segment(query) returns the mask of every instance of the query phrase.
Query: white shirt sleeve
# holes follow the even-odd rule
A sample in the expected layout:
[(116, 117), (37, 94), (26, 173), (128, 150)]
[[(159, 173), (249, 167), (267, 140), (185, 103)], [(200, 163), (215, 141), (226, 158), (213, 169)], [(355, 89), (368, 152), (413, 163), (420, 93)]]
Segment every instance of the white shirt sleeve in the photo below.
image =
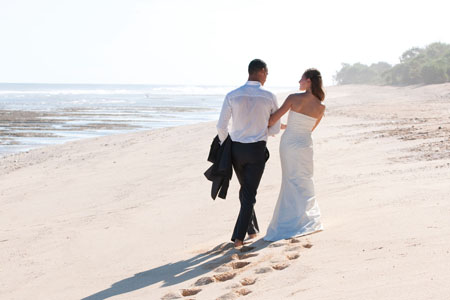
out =
[[(281, 123), (281, 119), (279, 119), (274, 125), (268, 128), (268, 135), (274, 135), (279, 133), (280, 131)], [(278, 105), (277, 100), (275, 95), (273, 95), (273, 99), (272, 103), (271, 114), (278, 110)]]
[(232, 115), (231, 105), (228, 97), (225, 97), (220, 115), (219, 120), (216, 127), (217, 129), (219, 138), (222, 144), (224, 142), (228, 135), (228, 127), (229, 121)]

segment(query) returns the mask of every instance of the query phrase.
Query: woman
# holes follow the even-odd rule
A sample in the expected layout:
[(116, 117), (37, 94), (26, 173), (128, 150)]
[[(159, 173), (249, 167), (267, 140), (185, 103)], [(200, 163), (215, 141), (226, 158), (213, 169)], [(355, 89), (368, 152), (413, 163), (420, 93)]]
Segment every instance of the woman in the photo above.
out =
[(270, 117), (269, 126), (271, 126), (281, 118), (289, 110), (287, 125), (282, 125), (282, 129), (287, 129), (281, 137), (280, 148), (280, 153), (282, 172), (282, 184), (277, 204), (270, 224), (264, 239), (270, 241), (275, 241), (301, 235), (311, 234), (323, 229), (320, 219), (320, 210), (315, 199), (313, 179), (313, 149), (311, 133), (317, 126), (324, 115), (325, 107), (322, 103), (325, 95), (323, 91), (321, 73), (315, 69), (307, 69), (300, 80), (300, 90), (306, 92), (289, 95), (281, 107)]

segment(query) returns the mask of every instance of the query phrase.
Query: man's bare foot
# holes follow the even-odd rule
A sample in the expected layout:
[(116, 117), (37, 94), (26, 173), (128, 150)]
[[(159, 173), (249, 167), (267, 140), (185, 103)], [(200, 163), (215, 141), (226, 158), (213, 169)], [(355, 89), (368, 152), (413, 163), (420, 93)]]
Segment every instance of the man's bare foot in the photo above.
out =
[(236, 239), (234, 243), (234, 246), (235, 248), (240, 247), (244, 245), (243, 241)]
[(257, 236), (256, 232), (255, 234), (252, 234), (248, 235), (248, 239), (253, 239), (257, 237)]

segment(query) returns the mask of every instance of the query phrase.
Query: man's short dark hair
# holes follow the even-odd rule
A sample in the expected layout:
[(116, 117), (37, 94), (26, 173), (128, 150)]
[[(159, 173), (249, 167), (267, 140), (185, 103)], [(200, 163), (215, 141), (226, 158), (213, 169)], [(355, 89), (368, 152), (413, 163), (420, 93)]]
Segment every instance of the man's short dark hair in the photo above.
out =
[(248, 67), (248, 73), (251, 75), (263, 69), (267, 69), (267, 66), (265, 62), (260, 59), (255, 59), (251, 61)]

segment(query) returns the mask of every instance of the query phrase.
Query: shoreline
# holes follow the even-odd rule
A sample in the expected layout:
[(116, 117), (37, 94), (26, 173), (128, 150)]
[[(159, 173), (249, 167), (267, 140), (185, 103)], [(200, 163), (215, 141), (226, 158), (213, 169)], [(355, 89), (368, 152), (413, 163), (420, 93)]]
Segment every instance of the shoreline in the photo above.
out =
[(222, 97), (223, 87), (197, 86), (123, 85), (125, 86), (109, 85), (26, 84), (22, 85), (0, 84), (0, 154), (9, 153), (53, 143), (57, 144), (67, 140), (73, 140), (85, 137), (100, 136), (111, 133), (132, 131), (134, 129), (151, 129), (188, 124), (215, 119)]
[[(149, 115), (139, 121), (131, 119), (127, 122), (126, 118), (130, 118), (128, 113), (123, 116), (124, 120), (116, 120), (120, 114), (115, 113), (112, 120), (104, 119), (109, 116), (100, 112), (96, 114), (88, 113), (83, 113), (83, 109), (79, 109), (76, 116), (73, 112), (56, 112), (0, 110), (0, 157), (11, 154), (18, 153), (53, 145), (63, 144), (67, 142), (110, 135), (131, 133), (135, 132), (188, 125), (212, 121), (210, 116), (203, 115), (199, 108), (192, 111), (187, 108), (176, 108), (170, 109), (175, 113), (188, 113), (184, 118), (161, 121), (156, 117)], [(199, 111), (200, 113), (197, 120), (190, 120), (191, 116), (194, 111)], [(215, 112), (210, 108), (204, 108), (204, 113)], [(76, 119), (73, 117), (80, 116)]]
[(55, 143), (38, 147), (24, 151), (9, 153), (2, 156), (0, 153), (0, 176), (5, 174), (3, 170), (8, 170), (7, 173), (21, 168), (39, 163), (55, 156), (55, 152), (59, 151), (64, 152), (77, 147), (88, 147), (92, 144), (97, 145), (105, 145), (106, 148), (110, 143), (113, 144), (115, 140), (125, 140), (139, 138), (143, 138), (151, 136), (156, 136), (165, 135), (167, 131), (175, 129), (187, 130), (191, 127), (195, 128), (202, 125), (215, 127), (216, 121), (204, 121), (192, 124), (187, 124), (150, 129), (140, 129), (132, 131), (110, 133), (100, 136), (86, 137), (73, 140), (65, 141), (61, 143)]
[[(188, 124), (173, 125), (169, 125), (151, 128), (140, 127), (128, 124), (99, 124), (92, 126), (88, 126), (84, 130), (84, 134), (78, 130), (74, 137), (70, 137), (56, 136), (52, 133), (47, 133), (42, 129), (34, 134), (15, 134), (14, 136), (26, 137), (31, 139), (36, 138), (47, 138), (50, 140), (40, 140), (39, 143), (33, 146), (29, 145), (23, 145), (19, 143), (12, 142), (11, 144), (2, 144), (8, 146), (13, 146), (22, 147), (22, 149), (0, 152), (0, 160), (5, 157), (19, 154), (54, 146), (63, 145), (67, 143), (98, 138), (109, 136), (123, 135), (141, 132), (157, 130), (168, 128), (180, 127), (205, 123), (216, 121), (205, 120), (203, 121), (199, 121)], [(95, 132), (89, 131), (93, 129), (98, 131)], [(68, 132), (65, 129), (64, 132)], [(54, 131), (53, 129), (49, 131)]]
[(261, 300), (278, 299), (391, 299), (408, 300), (414, 298), (444, 299), (449, 293), (450, 272), (443, 262), (449, 259), (450, 240), (441, 238), (449, 235), (450, 204), (447, 199), (450, 192), (450, 84), (416, 88), (353, 86), (328, 88), (327, 113), (313, 135), (316, 195), (321, 211), (324, 228), (322, 232), (297, 239), (268, 244), (261, 241), (272, 215), (281, 183), (281, 174), (278, 148), (280, 135), (269, 139), (267, 146), (271, 154), (258, 191), (256, 206), (261, 232), (256, 240), (249, 241), (250, 252), (233, 250), (229, 241), (239, 207), (239, 185), (233, 176), (226, 200), (210, 198), (210, 183), (202, 174), (211, 165), (207, 160), (210, 144), (216, 133), (214, 121), (198, 124), (100, 137), (47, 147), (20, 154), (17, 160), (1, 158), (0, 179), (0, 263), (2, 267), (0, 293), (7, 299), (107, 299), (159, 299), (194, 298), (198, 300), (244, 298)]

